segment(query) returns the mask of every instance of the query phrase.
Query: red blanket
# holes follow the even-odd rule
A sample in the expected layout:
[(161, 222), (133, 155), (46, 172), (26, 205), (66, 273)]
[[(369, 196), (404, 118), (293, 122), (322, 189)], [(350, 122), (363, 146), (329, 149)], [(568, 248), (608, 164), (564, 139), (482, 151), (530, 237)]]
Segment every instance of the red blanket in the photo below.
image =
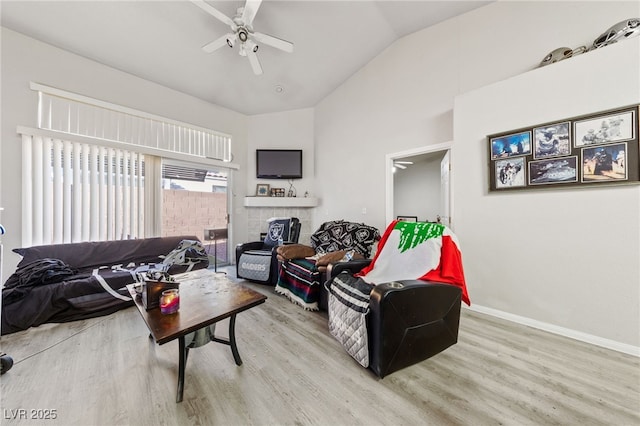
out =
[(445, 225), (433, 223), (393, 221), (386, 229), (379, 244), (377, 253), (370, 265), (362, 270), (358, 275), (365, 281), (371, 284), (412, 279), (452, 284), (462, 288), (462, 299), (466, 304), (470, 305), (463, 268), (461, 254), (456, 236)]

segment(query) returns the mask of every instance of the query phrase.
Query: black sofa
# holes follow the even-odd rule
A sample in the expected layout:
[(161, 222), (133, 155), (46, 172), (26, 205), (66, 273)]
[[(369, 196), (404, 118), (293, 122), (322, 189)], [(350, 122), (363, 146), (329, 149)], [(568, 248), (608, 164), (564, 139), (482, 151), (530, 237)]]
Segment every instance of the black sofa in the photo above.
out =
[[(15, 272), (7, 281), (2, 291), (2, 310), (0, 330), (2, 335), (8, 334), (50, 322), (64, 322), (106, 315), (134, 304), (125, 286), (136, 281), (135, 272), (163, 262), (164, 257), (180, 246), (183, 241), (197, 241), (197, 245), (168, 267), (169, 275), (208, 267), (208, 259), (196, 236), (175, 236), (128, 240), (72, 243), (18, 248), (13, 251), (23, 256)], [(37, 264), (40, 270), (29, 269)]]

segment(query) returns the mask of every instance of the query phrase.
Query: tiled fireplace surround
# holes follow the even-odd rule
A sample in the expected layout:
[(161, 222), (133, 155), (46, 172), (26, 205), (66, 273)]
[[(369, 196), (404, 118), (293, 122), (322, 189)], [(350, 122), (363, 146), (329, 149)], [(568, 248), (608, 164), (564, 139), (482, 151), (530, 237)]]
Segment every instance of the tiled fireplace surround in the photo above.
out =
[(299, 219), (301, 224), (301, 229), (299, 239), (299, 243), (309, 245), (311, 235), (314, 231), (311, 227), (311, 209), (300, 207), (252, 207), (248, 209), (248, 241), (260, 241), (260, 233), (267, 232), (267, 220), (274, 217), (295, 217)]

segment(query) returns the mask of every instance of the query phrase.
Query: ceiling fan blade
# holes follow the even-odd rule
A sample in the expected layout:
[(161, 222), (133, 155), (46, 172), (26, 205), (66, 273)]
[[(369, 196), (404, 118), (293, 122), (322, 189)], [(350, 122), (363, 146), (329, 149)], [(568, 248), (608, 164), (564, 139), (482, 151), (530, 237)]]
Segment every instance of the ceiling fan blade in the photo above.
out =
[(268, 45), (284, 51), (289, 53), (293, 53), (293, 47), (294, 47), (293, 43), (280, 39), (269, 35), (257, 32), (252, 33), (252, 35), (257, 41)]
[(411, 161), (396, 161), (393, 163), (398, 164), (406, 164), (411, 165), (414, 163)]
[(243, 11), (241, 19), (244, 24), (248, 26), (251, 26), (257, 12), (263, 0), (247, 0)]
[(394, 162), (394, 167), (396, 167), (402, 169), (406, 169), (407, 167), (401, 164), (395, 163)]
[(191, 2), (224, 23), (232, 27), (235, 27), (235, 24), (232, 19), (228, 17), (221, 12), (211, 6), (203, 0), (191, 0)]
[(263, 72), (262, 68), (255, 51), (253, 47), (255, 47), (255, 43), (253, 46), (248, 46), (247, 52), (247, 56), (251, 65), (253, 72), (257, 75), (261, 75)]
[(229, 42), (226, 40), (231, 40), (231, 48), (236, 37), (234, 33), (229, 33), (224, 35), (217, 39), (203, 46), (202, 50), (208, 53), (210, 53), (224, 46), (227, 46)]

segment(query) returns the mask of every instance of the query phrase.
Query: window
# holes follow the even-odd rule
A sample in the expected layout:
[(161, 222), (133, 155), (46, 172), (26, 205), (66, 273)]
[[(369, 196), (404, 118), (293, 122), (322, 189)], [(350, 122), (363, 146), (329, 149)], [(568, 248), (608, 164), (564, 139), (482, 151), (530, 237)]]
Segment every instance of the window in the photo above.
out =
[(22, 238), (24, 247), (33, 245), (147, 237), (160, 235), (162, 225), (161, 158), (175, 158), (200, 164), (238, 170), (238, 165), (229, 162), (231, 137), (224, 134), (41, 85), (32, 83), (31, 88), (38, 91), (38, 130), (18, 126), (18, 133), (22, 135), (23, 170), (22, 174), (23, 214)]

